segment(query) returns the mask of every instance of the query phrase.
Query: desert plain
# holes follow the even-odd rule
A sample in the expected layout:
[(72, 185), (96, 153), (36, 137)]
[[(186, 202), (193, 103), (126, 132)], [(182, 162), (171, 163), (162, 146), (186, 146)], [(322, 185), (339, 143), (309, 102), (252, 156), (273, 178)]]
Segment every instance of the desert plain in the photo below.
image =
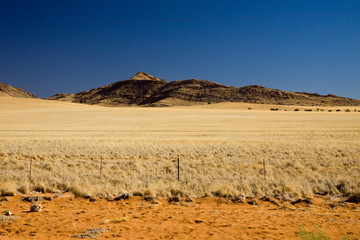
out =
[[(360, 237), (360, 203), (344, 202), (348, 197), (360, 192), (360, 107), (313, 106), (309, 107), (238, 103), (226, 103), (164, 108), (146, 107), (105, 107), (46, 100), (1, 97), (0, 105), (0, 192), (8, 201), (0, 201), (0, 213), (10, 210), (16, 218), (0, 221), (0, 239), (79, 239), (87, 229), (98, 229), (99, 234), (89, 235), (98, 239), (300, 239), (301, 225), (308, 231), (314, 231), (318, 228), (331, 239), (356, 239)], [(42, 212), (32, 213), (28, 211), (31, 203), (22, 201), (23, 196), (50, 196), (53, 201), (39, 200), (43, 207)], [(130, 199), (116, 201), (115, 198), (128, 193)], [(180, 201), (167, 201), (172, 197), (178, 197)]]

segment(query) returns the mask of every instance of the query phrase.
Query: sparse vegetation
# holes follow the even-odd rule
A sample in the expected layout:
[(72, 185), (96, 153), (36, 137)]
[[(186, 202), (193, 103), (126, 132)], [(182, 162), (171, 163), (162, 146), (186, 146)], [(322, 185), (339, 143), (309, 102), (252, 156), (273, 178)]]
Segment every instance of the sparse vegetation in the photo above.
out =
[(118, 218), (111, 221), (113, 223), (119, 223), (128, 221), (128, 217), (126, 216), (124, 217)]
[(89, 229), (82, 233), (77, 235), (72, 236), (72, 238), (78, 238), (82, 239), (87, 238), (95, 239), (102, 233), (104, 233), (108, 231), (108, 229), (100, 228), (95, 228), (93, 229)]
[(325, 235), (318, 226), (316, 226), (316, 230), (314, 232), (306, 231), (304, 227), (301, 223), (300, 230), (298, 233), (300, 239), (303, 240), (329, 240), (330, 238)]
[(344, 237), (343, 235), (343, 240), (359, 240), (360, 238), (360, 237), (355, 236), (351, 236), (345, 235)]
[(0, 223), (4, 223), (13, 221), (20, 218), (21, 217), (15, 216), (10, 216), (0, 215)]
[[(312, 197), (314, 193), (350, 195), (360, 189), (359, 114), (344, 114), (331, 115), (319, 113), (309, 115), (299, 112), (296, 119), (290, 112), (280, 114), (268, 111), (268, 107), (264, 105), (265, 112), (249, 112), (221, 109), (206, 110), (190, 108), (106, 108), (82, 105), (69, 104), (68, 108), (58, 108), (55, 115), (45, 103), (45, 110), (37, 111), (5, 111), (2, 105), (0, 128), (0, 177), (0, 190), (2, 195), (31, 192), (35, 191), (44, 192), (71, 191), (77, 196), (131, 194), (169, 197), (179, 195), (196, 197), (201, 196), (276, 196), (287, 195), (293, 198), (301, 197), (305, 198)], [(33, 159), (31, 182), (28, 181), (30, 159)], [(177, 180), (177, 160), (180, 156), (180, 181)], [(102, 179), (98, 178), (101, 158), (103, 160)], [(263, 159), (266, 159), (266, 180), (264, 183)], [(57, 101), (50, 104), (62, 104)]]
[[(315, 230), (313, 231), (314, 232), (305, 230), (305, 228), (303, 224), (300, 225), (300, 231), (299, 229), (298, 235), (301, 240), (330, 240), (331, 238), (325, 235), (321, 229), (317, 226), (315, 226)], [(345, 240), (359, 240), (359, 238), (355, 236), (344, 235), (342, 239)]]
[(5, 181), (5, 179), (2, 181), (0, 181), (0, 196), (15, 196), (16, 194), (16, 183), (7, 179)]

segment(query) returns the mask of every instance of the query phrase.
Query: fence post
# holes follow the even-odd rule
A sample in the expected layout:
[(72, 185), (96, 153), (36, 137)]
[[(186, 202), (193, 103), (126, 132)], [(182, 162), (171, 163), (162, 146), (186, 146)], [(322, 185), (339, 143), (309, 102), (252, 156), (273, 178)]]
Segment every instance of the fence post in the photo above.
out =
[(103, 160), (101, 157), (100, 170), (100, 180), (102, 177), (102, 168)]
[(266, 168), (265, 159), (263, 159), (263, 164), (264, 174), (264, 178), (266, 181)]
[(29, 181), (31, 184), (31, 180), (32, 166), (32, 160), (34, 159), (30, 158), (30, 162), (29, 173)]
[(178, 157), (178, 167), (177, 165), (178, 169), (178, 181), (180, 181), (180, 168), (179, 170), (180, 157)]

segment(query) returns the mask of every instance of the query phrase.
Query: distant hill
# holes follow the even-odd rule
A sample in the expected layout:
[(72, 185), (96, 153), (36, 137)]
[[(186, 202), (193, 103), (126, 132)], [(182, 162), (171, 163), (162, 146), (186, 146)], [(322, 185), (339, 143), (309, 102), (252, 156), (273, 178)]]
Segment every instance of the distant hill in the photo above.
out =
[(17, 88), (7, 84), (1, 83), (0, 84), (0, 97), (9, 97), (26, 98), (38, 98), (37, 96), (26, 91), (20, 88)]
[(316, 105), (347, 106), (356, 106), (360, 105), (360, 100), (347, 98), (329, 94), (327, 95), (322, 95), (314, 93), (296, 92), (291, 92), (268, 88), (261, 86), (253, 85), (242, 87), (235, 87), (222, 85), (214, 82), (204, 80), (192, 79), (169, 82), (155, 77), (143, 72), (139, 72), (131, 78), (127, 80), (123, 80), (109, 85), (82, 92), (75, 94), (57, 94), (47, 99), (52, 100), (68, 101), (89, 104), (97, 104), (107, 106), (132, 105), (151, 106), (162, 106), (191, 105), (205, 103), (234, 102), (242, 102), (268, 104), (309, 106)]

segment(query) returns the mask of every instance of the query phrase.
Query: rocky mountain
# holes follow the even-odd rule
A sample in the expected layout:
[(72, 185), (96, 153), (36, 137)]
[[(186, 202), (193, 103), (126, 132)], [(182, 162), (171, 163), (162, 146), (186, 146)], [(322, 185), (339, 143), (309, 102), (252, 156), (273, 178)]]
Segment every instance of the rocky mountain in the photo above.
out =
[(57, 94), (47, 99), (66, 101), (89, 104), (96, 104), (108, 106), (131, 105), (154, 106), (163, 106), (190, 105), (202, 103), (237, 102), (243, 102), (267, 104), (290, 105), (301, 105), (305, 106), (320, 105), (343, 106), (356, 106), (360, 105), (360, 100), (341, 97), (334, 95), (323, 95), (309, 93), (291, 92), (268, 88), (256, 85), (252, 85), (243, 87), (235, 87), (222, 85), (214, 82), (195, 79), (181, 80), (170, 82), (155, 77), (143, 72), (139, 72), (131, 78), (127, 80), (123, 80), (109, 85), (82, 92), (75, 94)]
[(26, 91), (20, 88), (17, 88), (7, 84), (1, 83), (0, 84), (0, 97), (9, 97), (26, 98), (38, 98), (37, 96)]

